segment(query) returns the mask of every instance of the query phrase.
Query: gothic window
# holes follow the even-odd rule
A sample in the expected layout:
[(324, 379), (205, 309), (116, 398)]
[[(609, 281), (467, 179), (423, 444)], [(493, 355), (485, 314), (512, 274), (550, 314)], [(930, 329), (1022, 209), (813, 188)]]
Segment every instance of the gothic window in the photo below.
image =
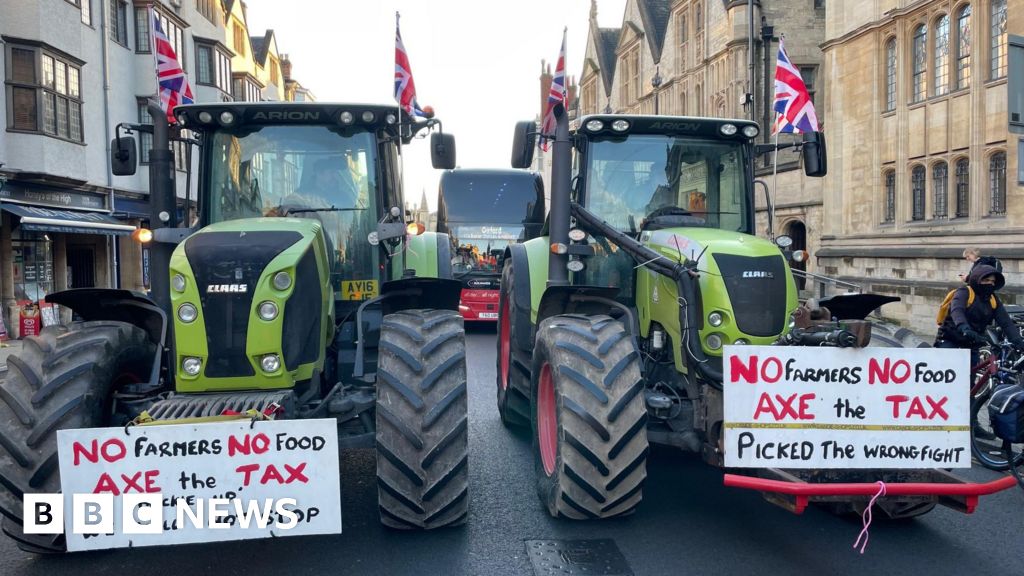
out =
[(896, 101), (897, 79), (897, 71), (896, 40), (894, 38), (889, 40), (886, 46), (886, 90), (885, 111), (891, 111), (895, 110)]
[(934, 96), (940, 96), (948, 93), (949, 67), (949, 19), (947, 15), (942, 15), (935, 20), (934, 52), (933, 56), (934, 68)]
[(923, 23), (915, 29), (913, 37), (912, 57), (913, 89), (913, 102), (919, 102), (924, 100), (927, 92), (926, 88), (927, 84), (927, 28)]
[(969, 214), (970, 190), (970, 167), (968, 158), (960, 158), (956, 164), (956, 217), (967, 217)]
[(925, 170), (924, 166), (918, 165), (913, 168), (911, 181), (912, 201), (912, 220), (916, 221), (924, 219), (925, 209)]
[(1007, 72), (1007, 0), (992, 0), (991, 4), (990, 33), (991, 45), (990, 78), (995, 79), (1005, 77)]
[(970, 66), (971, 60), (971, 7), (969, 4), (960, 9), (957, 19), (956, 58), (956, 89), (962, 89), (970, 86), (971, 72)]
[(939, 162), (933, 166), (932, 182), (933, 190), (933, 201), (934, 205), (933, 218), (948, 218), (948, 165), (944, 162)]
[(884, 223), (891, 223), (895, 221), (895, 215), (896, 179), (894, 170), (890, 170), (885, 172), (884, 176), (885, 180), (885, 210), (883, 220)]
[(999, 152), (994, 154), (990, 157), (989, 168), (990, 215), (1003, 215), (1006, 211), (1006, 156), (1005, 152)]

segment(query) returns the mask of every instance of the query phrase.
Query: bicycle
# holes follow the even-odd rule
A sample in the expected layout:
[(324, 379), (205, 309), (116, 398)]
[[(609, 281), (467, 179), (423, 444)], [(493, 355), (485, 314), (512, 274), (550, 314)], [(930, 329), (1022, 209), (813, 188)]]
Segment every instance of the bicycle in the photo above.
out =
[(1016, 383), (1024, 370), (1024, 355), (1005, 340), (1001, 340), (980, 351), (981, 359), (972, 369), (973, 383), (971, 390), (971, 447), (973, 456), (984, 466), (990, 469), (1001, 471), (1009, 470), (1011, 459), (1015, 467), (1024, 463), (1024, 444), (1012, 444), (1008, 446), (994, 434), (989, 417), (988, 405), (995, 390), (999, 385)]

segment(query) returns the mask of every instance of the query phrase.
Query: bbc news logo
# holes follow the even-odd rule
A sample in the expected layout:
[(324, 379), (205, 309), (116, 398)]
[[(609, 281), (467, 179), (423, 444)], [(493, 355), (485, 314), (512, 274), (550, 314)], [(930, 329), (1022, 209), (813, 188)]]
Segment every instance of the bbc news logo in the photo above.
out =
[[(269, 526), (283, 530), (293, 529), (302, 521), (310, 522), (318, 512), (315, 507), (304, 512), (295, 510), (296, 500), (291, 498), (251, 500), (215, 498), (207, 499), (193, 498), (174, 500), (175, 518), (173, 522), (166, 522), (163, 515), (164, 501), (161, 493), (145, 494), (126, 494), (119, 496), (122, 506), (117, 534), (161, 534), (166, 530), (176, 530), (190, 526), (195, 529), (228, 529), (233, 527), (265, 529)], [(72, 494), (72, 533), (83, 535), (114, 534), (115, 530), (116, 507), (114, 494)], [(25, 534), (61, 534), (65, 533), (64, 494), (25, 494), (23, 506), (23, 528)]]

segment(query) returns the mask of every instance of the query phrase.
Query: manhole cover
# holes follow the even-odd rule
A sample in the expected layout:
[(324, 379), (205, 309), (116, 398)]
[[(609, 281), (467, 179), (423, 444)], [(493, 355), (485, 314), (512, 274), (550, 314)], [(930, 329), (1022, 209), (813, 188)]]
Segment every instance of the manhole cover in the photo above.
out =
[(599, 539), (595, 540), (526, 540), (526, 547), (535, 575), (540, 576), (569, 574), (574, 575), (613, 576), (633, 576), (633, 572), (612, 539)]

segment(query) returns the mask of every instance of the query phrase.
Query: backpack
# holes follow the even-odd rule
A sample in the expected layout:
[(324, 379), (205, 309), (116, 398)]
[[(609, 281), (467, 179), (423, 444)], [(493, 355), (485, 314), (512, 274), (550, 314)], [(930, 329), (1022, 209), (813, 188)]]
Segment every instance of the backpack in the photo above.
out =
[[(949, 314), (950, 308), (955, 295), (959, 288), (950, 291), (944, 298), (939, 308), (936, 320), (938, 325), (942, 325)], [(975, 297), (975, 293), (971, 287), (967, 286), (968, 293), (967, 306), (968, 308), (974, 303)], [(997, 308), (998, 304), (994, 294), (990, 298), (990, 304), (993, 310)]]
[(1013, 443), (1019, 443), (1024, 442), (1024, 386), (1017, 384), (1005, 385), (997, 387), (989, 402), (988, 410), (993, 432), (1000, 438)]

